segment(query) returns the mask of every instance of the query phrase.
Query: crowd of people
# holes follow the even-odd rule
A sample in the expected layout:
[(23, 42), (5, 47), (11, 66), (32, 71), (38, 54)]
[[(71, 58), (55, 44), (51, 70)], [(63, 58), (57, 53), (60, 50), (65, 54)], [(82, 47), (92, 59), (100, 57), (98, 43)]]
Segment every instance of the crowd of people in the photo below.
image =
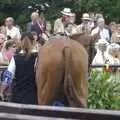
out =
[[(76, 14), (71, 12), (71, 9), (69, 8), (64, 8), (61, 12), (61, 17), (56, 20), (55, 19), (54, 25), (55, 26), (51, 25), (50, 21), (46, 21), (44, 15), (42, 14), (38, 15), (40, 14), (37, 12), (33, 12), (31, 15), (31, 22), (28, 23), (26, 27), (26, 31), (32, 33), (35, 39), (35, 40), (40, 44), (35, 46), (43, 45), (46, 41), (49, 41), (49, 39), (52, 35), (59, 34), (68, 36), (71, 35), (78, 33), (82, 33), (90, 35), (93, 35), (99, 32), (100, 36), (100, 39), (103, 39), (109, 43), (109, 44), (114, 43), (120, 45), (120, 25), (115, 23), (116, 22), (112, 22), (108, 25), (105, 24), (105, 20), (103, 15), (102, 14), (98, 14), (94, 15), (93, 14), (83, 13), (82, 18), (81, 17), (82, 22), (80, 25), (76, 25), (75, 22), (76, 18)], [(5, 25), (0, 26), (0, 41), (2, 50), (1, 51), (0, 60), (2, 64), (2, 59), (6, 60), (7, 57), (9, 61), (8, 55), (9, 57), (8, 52), (7, 53), (6, 57), (5, 58), (6, 51), (11, 51), (13, 51), (13, 53), (10, 55), (12, 56), (14, 52), (14, 50), (13, 50), (11, 46), (15, 46), (16, 43), (16, 48), (19, 44), (19, 41), (21, 37), (22, 32), (23, 32), (18, 25), (15, 24), (15, 20), (11, 17), (7, 17), (5, 21)], [(8, 46), (10, 45), (9, 49), (6, 49), (6, 44), (9, 40)], [(3, 47), (2, 44), (2, 43), (4, 43)]]
[[(3, 78), (1, 93), (1, 97), (3, 94), (8, 86), (13, 82), (14, 82), (13, 78), (15, 78), (15, 86), (13, 83), (13, 91), (12, 100), (13, 102), (29, 104), (36, 104), (36, 96), (34, 91), (36, 91), (35, 82), (35, 75), (34, 68), (36, 56), (36, 54), (41, 46), (47, 42), (48, 42), (50, 37), (54, 35), (63, 35), (67, 36), (75, 34), (82, 33), (89, 35), (93, 35), (99, 32), (100, 38), (98, 41), (95, 45), (96, 54), (92, 62), (93, 65), (113, 64), (120, 64), (120, 24), (118, 24), (114, 22), (112, 22), (108, 25), (105, 24), (105, 20), (103, 15), (101, 14), (96, 14), (95, 16), (88, 13), (84, 13), (81, 18), (82, 22), (80, 25), (75, 24), (76, 14), (72, 12), (70, 8), (64, 8), (61, 12), (61, 17), (57, 19), (54, 23), (54, 27), (50, 22), (51, 21), (46, 21), (44, 15), (37, 12), (33, 12), (31, 15), (31, 21), (27, 24), (26, 28), (26, 32), (23, 32), (19, 26), (15, 24), (15, 20), (11, 17), (6, 18), (5, 23), (4, 25), (0, 26), (0, 65), (8, 65), (8, 70), (4, 73)], [(97, 69), (100, 70), (101, 72), (101, 69)]]

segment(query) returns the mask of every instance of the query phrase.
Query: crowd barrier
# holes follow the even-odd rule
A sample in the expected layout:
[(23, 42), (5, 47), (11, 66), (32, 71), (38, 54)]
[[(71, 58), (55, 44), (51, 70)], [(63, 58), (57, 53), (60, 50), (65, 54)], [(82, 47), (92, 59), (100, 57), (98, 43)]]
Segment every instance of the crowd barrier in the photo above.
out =
[(0, 102), (0, 120), (2, 120), (4, 117), (4, 120), (65, 120), (63, 119), (72, 120), (120, 120), (120, 113), (119, 111), (103, 110), (94, 110), (90, 109), (74, 108), (56, 107), (47, 106), (43, 106), (27, 105), (11, 103)]

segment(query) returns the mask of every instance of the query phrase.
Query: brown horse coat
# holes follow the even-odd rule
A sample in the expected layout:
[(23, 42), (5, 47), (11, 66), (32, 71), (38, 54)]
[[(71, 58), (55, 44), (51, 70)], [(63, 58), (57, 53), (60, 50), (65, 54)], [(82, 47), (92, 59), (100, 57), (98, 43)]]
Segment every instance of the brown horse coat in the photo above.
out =
[(76, 41), (70, 40), (54, 40), (49, 43), (45, 44), (40, 50), (38, 56), (38, 60), (36, 70), (37, 93), (38, 95), (38, 104), (41, 105), (51, 105), (55, 100), (64, 99), (66, 98), (68, 102), (68, 106), (79, 107), (86, 107), (87, 105), (88, 85), (87, 77), (88, 71), (88, 56), (86, 51), (82, 45), (77, 43)]
[(93, 36), (91, 35), (86, 34), (82, 33), (74, 34), (70, 36), (70, 38), (78, 42), (84, 46), (88, 53), (89, 57), (89, 67), (90, 65), (91, 64), (94, 57), (96, 53), (94, 46), (94, 42), (95, 44), (98, 40), (99, 38), (100, 40), (100, 36), (99, 33), (100, 31), (97, 31), (99, 32), (94, 35)]
[(100, 40), (100, 37), (99, 32), (94, 35), (93, 36), (82, 33), (79, 33), (71, 35), (70, 38), (78, 42), (83, 45), (86, 49), (92, 44), (96, 43), (98, 40), (99, 38)]

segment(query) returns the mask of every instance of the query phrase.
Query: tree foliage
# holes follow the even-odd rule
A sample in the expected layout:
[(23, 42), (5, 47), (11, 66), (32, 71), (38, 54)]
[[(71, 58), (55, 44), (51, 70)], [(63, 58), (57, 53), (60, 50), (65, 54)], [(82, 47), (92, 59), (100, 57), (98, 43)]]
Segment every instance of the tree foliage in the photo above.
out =
[(65, 7), (70, 7), (73, 11), (77, 13), (79, 19), (77, 20), (79, 21), (80, 18), (82, 13), (85, 12), (89, 12), (100, 13), (104, 14), (105, 18), (110, 21), (115, 21), (119, 22), (120, 20), (120, 16), (119, 12), (120, 6), (120, 0), (0, 0), (0, 24), (3, 24), (4, 22), (4, 18), (8, 16), (13, 16), (18, 24), (25, 24), (28, 20), (29, 22), (29, 16), (31, 12), (37, 9), (38, 9), (43, 12), (44, 12), (47, 19), (53, 21), (60, 15), (60, 11)]

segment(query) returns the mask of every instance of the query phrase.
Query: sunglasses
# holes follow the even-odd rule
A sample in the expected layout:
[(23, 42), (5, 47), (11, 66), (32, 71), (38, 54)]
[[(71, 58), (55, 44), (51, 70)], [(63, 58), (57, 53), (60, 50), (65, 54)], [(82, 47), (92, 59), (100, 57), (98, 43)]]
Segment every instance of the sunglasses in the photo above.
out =
[(16, 46), (13, 46), (13, 48), (16, 48)]
[(89, 22), (91, 20), (84, 19), (84, 21), (88, 21)]
[(5, 40), (5, 38), (0, 38), (1, 40)]

